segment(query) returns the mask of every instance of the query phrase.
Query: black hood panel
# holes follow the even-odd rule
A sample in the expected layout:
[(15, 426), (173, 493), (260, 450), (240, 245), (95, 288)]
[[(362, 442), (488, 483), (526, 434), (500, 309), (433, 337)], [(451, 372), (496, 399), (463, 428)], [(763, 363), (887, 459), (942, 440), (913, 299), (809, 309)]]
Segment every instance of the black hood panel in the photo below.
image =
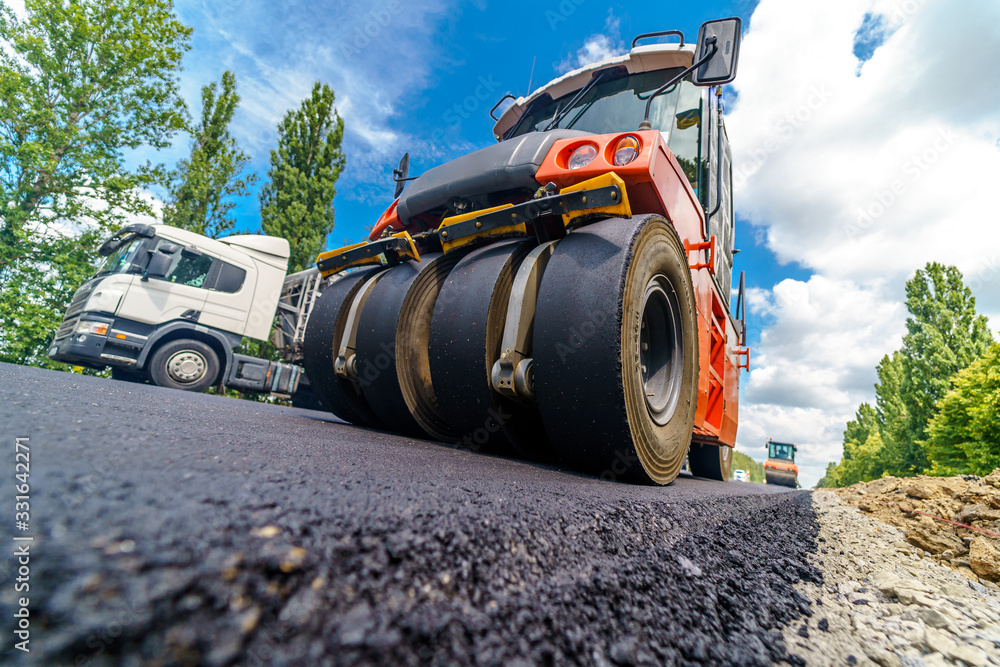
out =
[(587, 136), (587, 132), (558, 129), (546, 132), (535, 132), (513, 138), (479, 150), (429, 170), (411, 183), (401, 195), (397, 211), (402, 222), (407, 223), (415, 216), (444, 206), (454, 197), (468, 198), (486, 194), (521, 189), (536, 190), (539, 185), (534, 176), (555, 141), (560, 139)]

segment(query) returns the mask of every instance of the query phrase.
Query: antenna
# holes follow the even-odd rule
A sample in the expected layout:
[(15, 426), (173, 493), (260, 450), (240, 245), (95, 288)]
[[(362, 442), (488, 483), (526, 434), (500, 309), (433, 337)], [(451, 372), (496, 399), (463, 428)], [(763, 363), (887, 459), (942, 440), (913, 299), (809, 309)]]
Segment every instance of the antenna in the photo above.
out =
[(530, 95), (531, 91), (531, 85), (533, 77), (533, 72), (534, 68), (537, 58), (537, 53), (533, 59), (532, 67), (531, 68), (531, 72), (529, 76), (528, 91), (527, 89), (526, 97)]

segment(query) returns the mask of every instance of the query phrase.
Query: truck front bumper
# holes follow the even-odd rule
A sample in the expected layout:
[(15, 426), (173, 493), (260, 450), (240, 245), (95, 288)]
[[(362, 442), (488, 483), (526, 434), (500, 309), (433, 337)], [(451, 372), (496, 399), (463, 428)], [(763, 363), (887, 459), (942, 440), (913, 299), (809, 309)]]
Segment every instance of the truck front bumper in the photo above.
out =
[[(120, 330), (115, 328), (115, 318), (109, 316), (95, 315), (87, 313), (74, 322), (69, 333), (63, 333), (51, 344), (47, 355), (50, 359), (65, 363), (100, 369), (110, 365), (125, 368), (134, 368), (147, 339), (145, 335)], [(96, 325), (106, 326), (105, 333), (80, 330), (83, 325), (92, 323)]]

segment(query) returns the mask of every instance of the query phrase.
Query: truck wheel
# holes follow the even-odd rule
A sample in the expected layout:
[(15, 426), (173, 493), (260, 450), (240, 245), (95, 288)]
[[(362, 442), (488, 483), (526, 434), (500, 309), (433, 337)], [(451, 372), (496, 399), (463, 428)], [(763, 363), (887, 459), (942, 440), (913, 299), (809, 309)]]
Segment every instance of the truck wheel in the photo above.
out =
[(695, 442), (691, 446), (689, 452), (689, 462), (692, 474), (698, 477), (722, 481), (728, 481), (731, 475), (732, 463), (732, 448), (724, 445), (704, 444)]
[(165, 344), (154, 352), (149, 363), (148, 370), (154, 384), (158, 386), (197, 392), (204, 391), (214, 383), (219, 371), (219, 361), (215, 352), (205, 343), (194, 340), (175, 340)]
[(699, 380), (697, 316), (691, 274), (683, 244), (671, 224), (661, 216), (645, 215), (627, 219), (610, 219), (583, 227), (560, 241), (546, 268), (539, 293), (533, 334), (534, 382), (545, 430), (561, 459), (609, 479), (623, 479), (643, 483), (668, 484), (679, 473), (691, 441)]

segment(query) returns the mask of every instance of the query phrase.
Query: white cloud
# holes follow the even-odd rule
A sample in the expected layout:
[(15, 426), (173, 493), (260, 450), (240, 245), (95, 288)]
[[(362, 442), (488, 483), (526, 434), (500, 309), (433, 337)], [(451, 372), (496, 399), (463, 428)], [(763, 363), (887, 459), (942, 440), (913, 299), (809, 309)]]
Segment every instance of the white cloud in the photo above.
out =
[[(194, 114), (200, 107), (200, 87), (220, 78), (223, 69), (235, 70), (241, 102), (231, 129), (238, 142), (253, 155), (256, 168), (267, 164), (268, 151), (276, 145), (276, 126), (286, 113), (310, 94), (315, 81), (330, 83), (337, 96), (335, 107), (345, 121), (345, 150), (350, 158), (339, 188), (341, 196), (359, 199), (384, 198), (391, 185), (386, 172), (403, 151), (422, 144), (417, 138), (406, 136), (391, 127), (402, 100), (428, 85), (433, 67), (443, 59), (434, 40), (437, 22), (447, 15), (448, 0), (408, 3), (398, 0), (347, 0), (332, 5), (296, 0), (274, 4), (248, 3), (237, 0), (210, 2), (179, 0), (176, 7), (181, 21), (197, 27), (192, 39), (192, 50), (185, 56), (181, 87)], [(170, 163), (188, 153), (182, 141), (171, 150), (141, 157)]]
[(556, 66), (557, 71), (564, 73), (622, 54), (627, 51), (620, 39), (620, 21), (609, 11), (603, 31), (589, 36), (585, 40), (583, 46), (574, 54), (569, 56)]
[[(815, 274), (809, 281), (783, 281), (767, 292), (750, 295), (772, 322), (762, 333), (741, 406), (740, 446), (760, 457), (765, 436), (802, 443), (804, 482), (811, 485), (822, 475), (825, 462), (839, 458), (842, 428), (861, 401), (873, 399), (874, 364), (899, 345), (906, 315), (903, 284), (930, 260), (959, 266), (995, 329), (1000, 323), (1000, 229), (993, 202), (1000, 165), (1000, 92), (991, 55), (1000, 52), (1000, 4), (986, 0), (958, 4), (940, 0), (843, 0), (837, 3), (802, 3), (795, 0), (762, 0), (753, 14), (742, 49), (736, 102), (727, 124), (734, 148), (734, 168), (739, 214), (756, 226), (781, 263), (796, 262)], [(882, 42), (862, 65), (853, 53), (853, 44), (867, 14), (883, 15)]]

